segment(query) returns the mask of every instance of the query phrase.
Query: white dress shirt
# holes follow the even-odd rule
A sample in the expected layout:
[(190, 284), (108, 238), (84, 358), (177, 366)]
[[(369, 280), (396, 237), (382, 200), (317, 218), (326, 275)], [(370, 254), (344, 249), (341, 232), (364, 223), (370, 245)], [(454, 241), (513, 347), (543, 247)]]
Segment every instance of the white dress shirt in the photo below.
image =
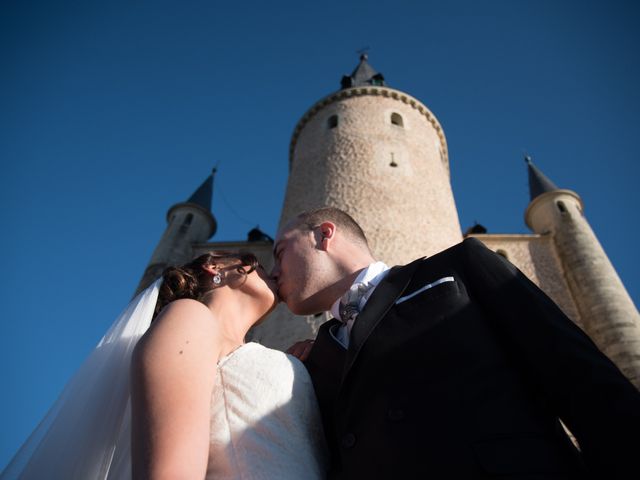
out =
[[(385, 263), (378, 261), (363, 269), (353, 282), (352, 286), (361, 283), (372, 286), (364, 296), (360, 299), (359, 310), (361, 311), (368, 300), (379, 283), (385, 278), (389, 271), (389, 267)], [(357, 317), (341, 325), (330, 334), (344, 347), (348, 349), (350, 333), (354, 323), (357, 319)], [(330, 311), (334, 318), (340, 319), (339, 306), (341, 298), (338, 298), (332, 306)]]

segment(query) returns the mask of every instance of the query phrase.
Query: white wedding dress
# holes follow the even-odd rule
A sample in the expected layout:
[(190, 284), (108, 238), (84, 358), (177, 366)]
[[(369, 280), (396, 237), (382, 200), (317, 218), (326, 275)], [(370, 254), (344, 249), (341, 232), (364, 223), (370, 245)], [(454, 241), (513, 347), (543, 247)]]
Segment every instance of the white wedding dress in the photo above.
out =
[(310, 378), (303, 364), (296, 358), (279, 351), (273, 350), (256, 343), (246, 343), (219, 361), (211, 405), (210, 451), (206, 479), (320, 479), (325, 477), (328, 459), (318, 406)]
[[(305, 367), (294, 357), (251, 342), (240, 347), (219, 361), (211, 405), (210, 425), (211, 429), (207, 479), (323, 479), (328, 460), (318, 407), (311, 381)], [(115, 321), (95, 349), (68, 383), (60, 396), (0, 475), (0, 480), (126, 480), (131, 478), (131, 422), (129, 368), (132, 352), (139, 339), (149, 327), (158, 295), (160, 279), (135, 298)]]

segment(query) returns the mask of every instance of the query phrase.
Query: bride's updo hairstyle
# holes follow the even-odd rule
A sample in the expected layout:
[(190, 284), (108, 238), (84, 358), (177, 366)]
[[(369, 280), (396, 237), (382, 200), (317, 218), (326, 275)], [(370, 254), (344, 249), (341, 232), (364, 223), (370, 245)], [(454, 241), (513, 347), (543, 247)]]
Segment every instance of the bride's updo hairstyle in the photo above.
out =
[(225, 285), (224, 275), (221, 279), (221, 283), (217, 285), (213, 283), (212, 275), (203, 269), (204, 265), (216, 268), (235, 266), (238, 273), (245, 275), (252, 273), (259, 265), (257, 258), (251, 253), (237, 253), (225, 251), (213, 251), (198, 257), (189, 263), (181, 266), (166, 268), (163, 273), (163, 281), (160, 287), (153, 318), (155, 318), (166, 305), (176, 300), (186, 298), (203, 302), (204, 297), (214, 289)]

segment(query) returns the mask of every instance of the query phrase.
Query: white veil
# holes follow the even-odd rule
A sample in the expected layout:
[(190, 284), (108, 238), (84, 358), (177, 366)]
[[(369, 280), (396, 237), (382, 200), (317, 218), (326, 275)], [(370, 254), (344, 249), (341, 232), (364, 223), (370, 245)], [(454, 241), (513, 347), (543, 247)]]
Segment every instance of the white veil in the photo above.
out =
[(130, 433), (131, 417), (129, 371), (132, 352), (137, 342), (150, 325), (162, 280), (159, 279), (133, 299), (109, 329), (95, 349), (68, 383), (60, 396), (46, 415), (0, 475), (0, 480), (19, 479), (87, 480), (100, 479), (131, 479)]

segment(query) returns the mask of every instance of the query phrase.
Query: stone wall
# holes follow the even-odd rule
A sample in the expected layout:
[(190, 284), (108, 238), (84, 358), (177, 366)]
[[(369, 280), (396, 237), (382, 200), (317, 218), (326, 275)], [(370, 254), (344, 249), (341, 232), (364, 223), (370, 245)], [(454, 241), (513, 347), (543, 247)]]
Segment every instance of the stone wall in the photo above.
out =
[(442, 129), (433, 115), (424, 105), (402, 92), (382, 87), (347, 89), (323, 99), (305, 114), (296, 128), (291, 144), (290, 173), (280, 225), (301, 211), (327, 205), (342, 208), (355, 218), (367, 234), (374, 256), (390, 264), (403, 264), (425, 255), (431, 255), (461, 241), (461, 230), (450, 184), (446, 143)]

